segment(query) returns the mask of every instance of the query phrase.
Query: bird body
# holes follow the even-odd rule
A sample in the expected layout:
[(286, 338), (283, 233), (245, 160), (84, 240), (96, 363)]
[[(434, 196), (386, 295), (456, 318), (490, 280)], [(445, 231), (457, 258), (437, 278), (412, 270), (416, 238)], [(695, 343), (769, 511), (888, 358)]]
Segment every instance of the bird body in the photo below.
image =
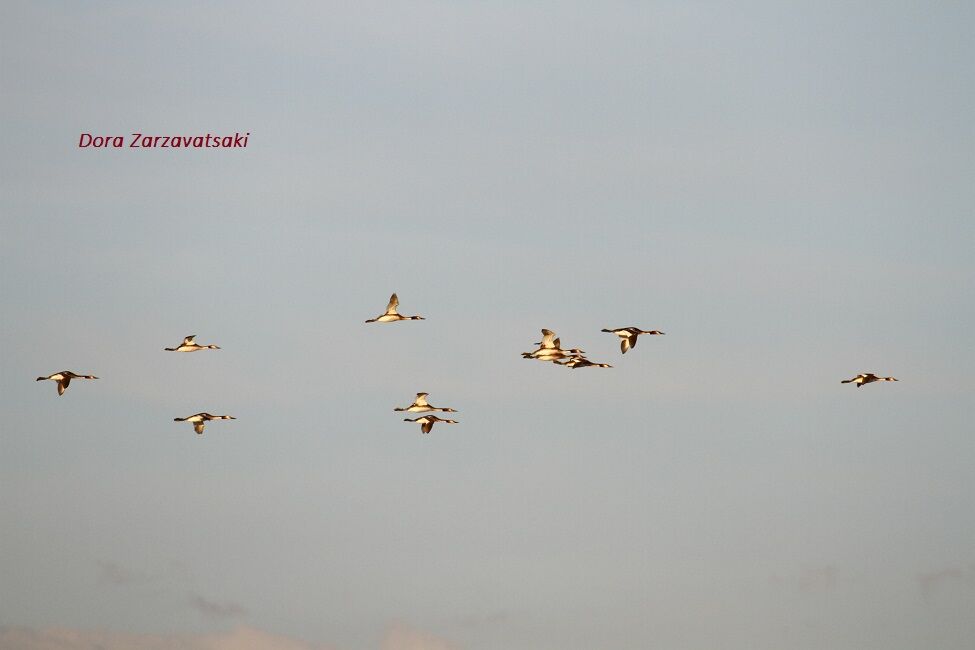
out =
[(664, 332), (656, 330), (645, 331), (636, 327), (624, 327), (626, 328), (606, 329), (602, 329), (601, 332), (613, 333), (620, 337), (621, 352), (624, 354), (636, 345), (638, 336), (642, 334), (653, 335), (664, 335)]
[(530, 352), (523, 352), (522, 357), (528, 359), (534, 359), (546, 361), (563, 358), (581, 356), (586, 351), (576, 348), (564, 350), (559, 348), (540, 348)]
[(411, 406), (405, 407), (396, 407), (393, 411), (404, 412), (412, 412), (416, 413), (429, 412), (457, 412), (455, 409), (447, 407), (434, 407), (427, 402), (428, 393), (423, 392), (416, 394), (416, 398)]
[(63, 395), (65, 391), (72, 379), (97, 379), (99, 378), (91, 375), (79, 375), (71, 371), (64, 370), (45, 377), (38, 377), (35, 381), (50, 380), (57, 382), (57, 390), (59, 396)]
[(613, 366), (603, 363), (595, 363), (583, 357), (573, 357), (566, 361), (555, 360), (554, 363), (558, 365), (566, 366), (572, 369), (591, 367), (612, 368)]
[(850, 379), (841, 381), (841, 383), (854, 383), (858, 388), (870, 383), (881, 381), (900, 381), (893, 377), (880, 377), (873, 373), (862, 373)]
[(530, 359), (535, 359), (545, 361), (554, 361), (557, 359), (579, 356), (585, 353), (585, 351), (577, 348), (565, 349), (560, 349), (561, 342), (559, 337), (558, 339), (553, 331), (546, 329), (541, 329), (542, 340), (536, 343), (539, 347), (534, 351), (522, 353), (523, 358)]
[(201, 434), (203, 433), (206, 422), (214, 420), (237, 419), (233, 416), (227, 415), (213, 415), (206, 412), (203, 412), (182, 418), (174, 418), (174, 421), (181, 422), (189, 422), (193, 424), (194, 429), (197, 434)]
[(455, 424), (460, 423), (454, 420), (440, 418), (434, 415), (426, 415), (414, 419), (408, 418), (404, 418), (404, 421), (420, 423), (421, 425), (421, 432), (428, 435), (431, 431), (434, 424), (437, 422)]
[(380, 322), (384, 323), (405, 320), (426, 320), (421, 316), (403, 316), (398, 313), (397, 308), (399, 304), (399, 300), (395, 292), (390, 299), (385, 312), (379, 316), (365, 321), (365, 323)]
[(174, 348), (164, 348), (165, 351), (184, 352), (193, 352), (206, 349), (222, 349), (218, 346), (214, 345), (200, 345), (195, 343), (195, 339), (196, 335), (190, 335), (185, 337), (181, 344)]

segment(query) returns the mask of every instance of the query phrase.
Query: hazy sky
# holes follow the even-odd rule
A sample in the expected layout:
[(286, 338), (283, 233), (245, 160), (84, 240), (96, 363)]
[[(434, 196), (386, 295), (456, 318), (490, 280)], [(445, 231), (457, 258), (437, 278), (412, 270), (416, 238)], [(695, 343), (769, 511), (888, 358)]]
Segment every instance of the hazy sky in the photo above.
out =
[[(0, 12), (0, 589), (0, 649), (15, 649), (643, 650), (967, 649), (975, 642), (975, 433), (973, 429), (975, 286), (975, 40), (975, 5), (961, 2), (443, 2), (395, 3), (3, 3)], [(135, 131), (163, 135), (250, 132), (248, 148), (235, 150), (78, 149), (80, 133), (127, 135)], [(519, 358), (545, 327), (615, 368), (570, 370)], [(427, 437), (391, 410), (419, 392), (461, 411)], [(621, 357), (616, 338), (599, 329), (631, 325), (664, 330)], [(368, 325), (394, 290), (420, 322)], [(53, 383), (33, 379), (63, 369), (98, 375), (57, 397)], [(203, 410), (239, 418), (210, 424), (202, 437), (173, 419)], [(188, 355), (162, 352), (191, 333), (224, 349)], [(870, 370), (902, 380), (858, 389), (839, 381)]]

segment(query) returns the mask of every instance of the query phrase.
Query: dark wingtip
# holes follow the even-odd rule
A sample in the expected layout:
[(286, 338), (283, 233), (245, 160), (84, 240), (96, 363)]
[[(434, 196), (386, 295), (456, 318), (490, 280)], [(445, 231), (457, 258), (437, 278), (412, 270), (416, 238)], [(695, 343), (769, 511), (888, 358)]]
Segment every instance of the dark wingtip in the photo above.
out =
[(48, 379), (45, 377), (39, 377), (35, 380), (38, 381), (40, 381)]

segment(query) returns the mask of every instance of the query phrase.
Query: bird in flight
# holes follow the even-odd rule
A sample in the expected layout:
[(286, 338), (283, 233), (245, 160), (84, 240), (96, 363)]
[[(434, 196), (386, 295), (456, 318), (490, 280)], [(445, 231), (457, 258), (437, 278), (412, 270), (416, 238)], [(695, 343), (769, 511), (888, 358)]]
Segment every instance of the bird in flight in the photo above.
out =
[(391, 322), (405, 320), (426, 320), (421, 316), (403, 316), (398, 313), (397, 308), (399, 304), (399, 300), (395, 292), (391, 296), (385, 312), (381, 315), (375, 318), (364, 321), (367, 323), (378, 322)]
[(190, 335), (185, 337), (181, 344), (174, 348), (164, 348), (165, 351), (184, 352), (193, 352), (206, 349), (222, 349), (216, 345), (200, 345), (195, 342), (196, 335)]
[(416, 394), (416, 398), (411, 406), (405, 407), (396, 407), (393, 411), (404, 412), (402, 411), (419, 413), (435, 411), (440, 412), (457, 412), (455, 409), (447, 407), (434, 407), (427, 402), (428, 393), (422, 392)]
[(880, 377), (873, 373), (861, 373), (850, 379), (841, 381), (841, 383), (854, 383), (858, 388), (866, 384), (881, 381), (900, 381), (893, 377)]
[(84, 379), (93, 380), (99, 378), (91, 375), (78, 375), (71, 371), (66, 370), (44, 377), (38, 377), (35, 381), (50, 380), (57, 382), (57, 390), (59, 396), (63, 395), (70, 383), (72, 379)]
[(457, 421), (449, 419), (442, 419), (434, 415), (425, 415), (415, 419), (405, 418), (403, 421), (421, 423), (421, 432), (428, 435), (431, 431), (434, 423), (439, 422), (453, 424), (457, 424)]
[(213, 415), (206, 412), (202, 412), (182, 418), (174, 418), (174, 421), (181, 422), (188, 422), (192, 423), (194, 429), (197, 434), (203, 434), (204, 428), (207, 421), (216, 420), (236, 419), (235, 417), (228, 415)]
[(554, 362), (559, 359), (572, 358), (582, 355), (585, 351), (577, 348), (567, 349), (561, 349), (561, 343), (553, 331), (546, 329), (541, 329), (542, 341), (535, 343), (540, 347), (531, 352), (523, 352), (522, 355), (524, 359), (534, 359), (542, 361), (550, 361)]
[(624, 327), (626, 328), (608, 329), (602, 329), (601, 332), (613, 333), (620, 337), (621, 351), (624, 355), (630, 349), (636, 346), (638, 336), (642, 334), (653, 335), (664, 335), (664, 332), (656, 330), (645, 331), (636, 327)]
[(574, 357), (564, 361), (555, 360), (554, 364), (565, 366), (573, 369), (589, 367), (611, 368), (614, 366), (603, 363), (594, 363), (584, 357)]

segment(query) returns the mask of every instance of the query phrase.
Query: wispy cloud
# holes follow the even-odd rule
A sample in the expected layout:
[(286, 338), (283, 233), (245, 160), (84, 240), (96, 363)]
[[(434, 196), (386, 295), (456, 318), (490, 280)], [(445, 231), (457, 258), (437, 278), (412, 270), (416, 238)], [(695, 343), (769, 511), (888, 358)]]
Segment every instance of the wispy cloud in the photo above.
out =
[(444, 639), (423, 631), (414, 628), (402, 622), (393, 623), (387, 630), (381, 644), (381, 650), (457, 650), (458, 646)]
[(451, 619), (450, 624), (469, 629), (493, 626), (508, 622), (513, 616), (512, 612), (505, 610), (501, 610), (492, 613), (475, 615), (470, 615)]
[(151, 581), (152, 577), (146, 573), (128, 568), (114, 562), (108, 561), (98, 561), (98, 577), (101, 582), (121, 586), (138, 585), (145, 584)]
[(832, 565), (806, 566), (797, 574), (784, 576), (773, 575), (770, 581), (772, 585), (793, 589), (802, 594), (826, 593), (835, 590), (840, 569)]
[(933, 572), (918, 575), (917, 579), (920, 590), (924, 596), (928, 596), (951, 584), (970, 586), (975, 586), (975, 566), (969, 566), (968, 568), (954, 567), (949, 567)]
[(836, 586), (838, 570), (835, 566), (829, 565), (820, 567), (806, 567), (798, 578), (798, 588), (801, 593), (819, 593), (833, 590)]
[(203, 615), (210, 618), (229, 618), (247, 616), (247, 610), (237, 603), (229, 602), (221, 603), (210, 600), (198, 594), (190, 593), (190, 604)]
[(242, 626), (231, 631), (213, 634), (189, 635), (154, 635), (132, 634), (95, 630), (61, 629), (57, 628), (36, 629), (24, 627), (0, 627), (0, 650), (332, 650), (331, 646), (315, 644), (291, 637), (272, 634), (253, 628)]

